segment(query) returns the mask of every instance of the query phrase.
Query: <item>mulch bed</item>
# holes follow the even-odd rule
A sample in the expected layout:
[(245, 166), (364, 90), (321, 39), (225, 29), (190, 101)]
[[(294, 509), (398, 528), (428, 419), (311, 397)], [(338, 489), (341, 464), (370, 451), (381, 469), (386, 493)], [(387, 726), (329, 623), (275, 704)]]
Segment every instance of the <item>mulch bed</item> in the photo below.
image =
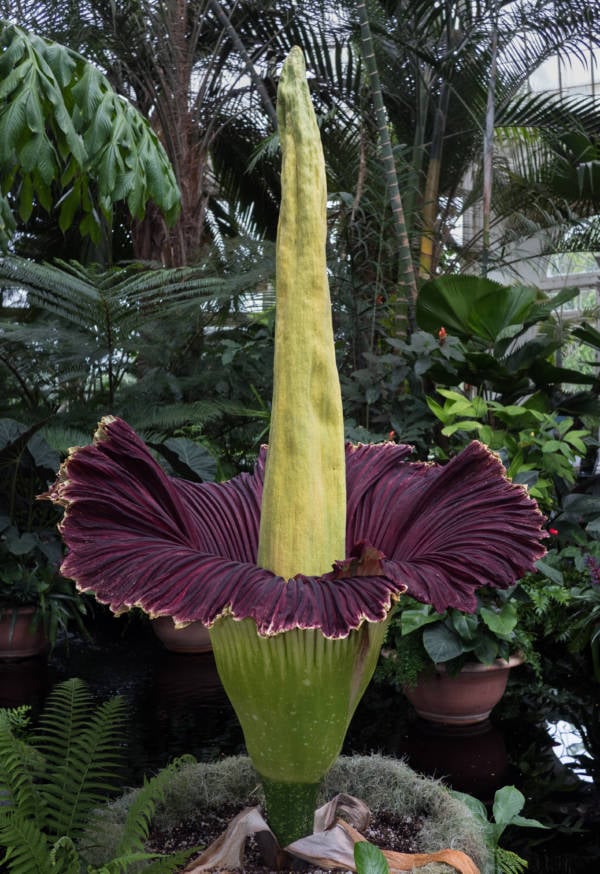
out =
[[(169, 853), (197, 846), (203, 849), (209, 845), (225, 831), (229, 823), (244, 806), (254, 806), (250, 802), (248, 805), (228, 806), (212, 810), (203, 810), (196, 816), (183, 821), (174, 828), (167, 830), (152, 829), (146, 848), (152, 852)], [(423, 824), (422, 820), (412, 817), (401, 817), (388, 811), (373, 814), (369, 827), (362, 832), (367, 840), (383, 849), (406, 853), (418, 853), (417, 839)], [(255, 839), (251, 837), (247, 839), (244, 869), (245, 874), (269, 874), (271, 868), (264, 863)], [(312, 870), (308, 863), (300, 863), (299, 868), (306, 874)]]

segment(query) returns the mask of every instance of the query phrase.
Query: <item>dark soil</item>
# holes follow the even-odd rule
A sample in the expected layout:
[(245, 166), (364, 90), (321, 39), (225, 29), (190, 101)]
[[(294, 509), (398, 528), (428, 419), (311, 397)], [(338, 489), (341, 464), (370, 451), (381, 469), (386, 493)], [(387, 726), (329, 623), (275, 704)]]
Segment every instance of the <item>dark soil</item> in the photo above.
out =
[[(169, 853), (194, 847), (206, 848), (223, 833), (236, 814), (249, 803), (241, 806), (227, 806), (214, 810), (206, 810), (168, 830), (152, 829), (146, 848), (153, 852)], [(373, 814), (370, 825), (362, 833), (367, 840), (383, 849), (406, 853), (420, 852), (416, 842), (423, 825), (422, 820), (412, 817), (401, 817), (386, 810)], [(268, 874), (272, 870), (263, 860), (255, 838), (249, 837), (246, 843), (246, 856), (243, 870), (245, 874)], [(299, 868), (306, 874), (315, 869), (300, 863)]]

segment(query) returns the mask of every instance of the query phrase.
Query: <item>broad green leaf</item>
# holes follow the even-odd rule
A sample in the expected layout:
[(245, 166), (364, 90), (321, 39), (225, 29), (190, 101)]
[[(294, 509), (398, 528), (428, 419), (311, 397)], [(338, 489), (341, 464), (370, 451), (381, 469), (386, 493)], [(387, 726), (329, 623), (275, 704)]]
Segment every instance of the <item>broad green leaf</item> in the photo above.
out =
[[(179, 206), (179, 192), (166, 154), (149, 124), (129, 103), (114, 92), (107, 79), (81, 56), (61, 45), (47, 41), (16, 26), (0, 21), (0, 124), (3, 134), (0, 140), (0, 174), (3, 195), (16, 185), (21, 186), (28, 175), (19, 205), (22, 215), (30, 215), (33, 198), (49, 212), (60, 195), (60, 179), (70, 188), (78, 174), (85, 178), (78, 209), (74, 210), (75, 197), (61, 208), (60, 225), (63, 232), (79, 210), (83, 212), (79, 226), (82, 234), (98, 239), (100, 214), (108, 214), (113, 203), (125, 198), (135, 217), (142, 218), (147, 200), (152, 199), (171, 223), (176, 217)], [(15, 224), (8, 212), (7, 200), (0, 203), (0, 237), (5, 243)], [(89, 179), (95, 180), (91, 190), (99, 193), (91, 199)], [(131, 156), (131, 162), (125, 163), (126, 156)]]
[(190, 479), (204, 481), (214, 481), (217, 471), (217, 461), (206, 448), (200, 444), (185, 438), (171, 438), (156, 447), (169, 461), (178, 474)]
[(549, 453), (562, 452), (562, 445), (561, 441), (555, 440), (549, 440), (543, 443), (542, 448), (542, 453)]
[(536, 567), (539, 572), (553, 582), (559, 584), (564, 584), (564, 578), (562, 572), (556, 568), (553, 567), (541, 559), (536, 562)]
[(472, 420), (464, 420), (462, 421), (456, 422), (451, 425), (446, 426), (442, 429), (442, 433), (446, 436), (451, 436), (455, 433), (462, 430), (467, 431), (480, 431), (483, 426), (481, 422)]
[(435, 333), (443, 326), (448, 332), (462, 339), (479, 338), (491, 346), (508, 326), (523, 323), (534, 306), (538, 293), (536, 289), (522, 286), (505, 286), (484, 277), (461, 275), (446, 275), (427, 282), (421, 287), (417, 301), (417, 324), (424, 330)]
[(516, 787), (512, 786), (505, 786), (496, 791), (493, 804), (493, 817), (497, 825), (505, 827), (510, 824), (523, 808), (525, 804), (525, 797)]
[(59, 227), (64, 234), (72, 225), (75, 215), (81, 204), (80, 191), (78, 186), (73, 186), (60, 201), (59, 222)]
[(457, 391), (449, 389), (442, 388), (438, 388), (437, 390), (439, 394), (446, 398), (446, 399), (451, 400), (458, 402), (464, 402), (468, 400), (465, 395)]
[(548, 827), (536, 819), (515, 815), (511, 821), (511, 825), (525, 827), (546, 829)]
[(24, 556), (31, 552), (38, 544), (38, 538), (33, 534), (27, 532), (20, 534), (16, 529), (12, 529), (4, 534), (4, 538), (8, 550), (12, 555), (19, 556)]
[(487, 635), (481, 634), (472, 650), (477, 660), (485, 664), (492, 664), (500, 654), (499, 649), (502, 645), (495, 639)]
[(469, 794), (461, 792), (457, 790), (450, 790), (450, 794), (462, 802), (481, 823), (486, 824), (488, 823), (488, 815), (485, 805), (480, 800)]
[(19, 216), (26, 222), (32, 214), (34, 202), (33, 185), (30, 175), (25, 175), (23, 178), (19, 195)]
[(6, 75), (0, 79), (0, 101), (4, 100), (14, 91), (15, 91), (30, 70), (31, 66), (29, 59), (27, 59), (15, 67)]
[(60, 455), (48, 445), (41, 435), (36, 433), (32, 435), (27, 444), (27, 448), (35, 461), (36, 467), (45, 469), (51, 475), (56, 473), (60, 465)]
[(471, 643), (474, 639), (477, 633), (478, 625), (478, 619), (476, 615), (462, 613), (458, 611), (450, 611), (450, 622), (453, 628), (464, 642)]
[(26, 113), (27, 124), (31, 132), (37, 134), (43, 132), (45, 126), (42, 108), (40, 102), (38, 92), (32, 90), (27, 94)]
[(427, 405), (431, 411), (440, 421), (445, 422), (450, 418), (450, 414), (446, 412), (445, 408), (435, 400), (429, 397), (425, 398)]
[(506, 601), (500, 610), (496, 611), (482, 606), (479, 611), (482, 619), (490, 630), (496, 634), (507, 637), (512, 633), (517, 624), (518, 619), (517, 608), (514, 601)]
[(358, 841), (354, 846), (354, 858), (358, 874), (388, 874), (389, 868), (387, 861), (381, 850), (376, 846), (366, 841)]
[(425, 649), (432, 660), (436, 663), (442, 663), (450, 660), (464, 653), (466, 648), (458, 635), (441, 623), (439, 623), (433, 627), (426, 628), (423, 633), (423, 644)]
[(17, 148), (21, 144), (20, 140), (27, 131), (27, 95), (22, 92), (0, 111), (0, 124), (2, 131), (2, 139), (4, 140), (6, 148)]
[(0, 420), (0, 450), (15, 442), (27, 429), (26, 426), (12, 419), (4, 418)]
[(436, 613), (430, 605), (424, 604), (419, 604), (413, 607), (403, 609), (400, 616), (402, 636), (407, 635), (426, 625), (440, 621), (440, 614)]

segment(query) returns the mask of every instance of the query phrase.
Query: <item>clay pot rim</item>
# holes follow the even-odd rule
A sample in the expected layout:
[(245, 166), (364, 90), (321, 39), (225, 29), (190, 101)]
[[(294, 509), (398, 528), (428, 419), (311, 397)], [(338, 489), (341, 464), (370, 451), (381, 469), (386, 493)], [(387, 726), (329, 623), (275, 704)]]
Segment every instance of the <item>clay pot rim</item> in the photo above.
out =
[(36, 612), (38, 608), (38, 606), (30, 604), (24, 604), (8, 603), (4, 605), (0, 605), (0, 616), (8, 612), (15, 612), (23, 614), (32, 614)]
[[(476, 661), (468, 661), (461, 667), (460, 672), (473, 673), (495, 671), (502, 669), (509, 669), (523, 664), (524, 660), (523, 655), (515, 654), (510, 656), (508, 660), (499, 658), (490, 664), (486, 664)], [(435, 670), (439, 673), (447, 673), (447, 668), (445, 663), (435, 663)]]

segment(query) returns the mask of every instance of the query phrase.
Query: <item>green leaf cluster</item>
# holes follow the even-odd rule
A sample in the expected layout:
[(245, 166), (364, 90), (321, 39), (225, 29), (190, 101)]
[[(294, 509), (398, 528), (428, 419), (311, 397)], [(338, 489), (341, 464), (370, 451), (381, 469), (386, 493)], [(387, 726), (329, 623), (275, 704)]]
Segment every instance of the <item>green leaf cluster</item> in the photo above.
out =
[[(0, 351), (0, 382), (5, 386), (4, 410), (24, 422), (50, 421), (43, 428), (44, 437), (64, 456), (70, 446), (87, 444), (99, 418), (108, 412), (124, 417), (158, 450), (176, 475), (205, 480), (246, 469), (253, 463), (268, 426), (269, 410), (265, 398), (270, 395), (272, 376), (272, 310), (256, 316), (244, 310), (250, 295), (262, 298), (272, 266), (269, 256), (253, 259), (242, 272), (232, 264), (170, 269), (151, 269), (136, 263), (112, 269), (61, 262), (51, 266), (8, 256), (0, 260), (0, 277), (8, 294), (27, 295), (27, 300), (0, 320), (4, 342)], [(219, 456), (221, 467), (216, 471), (211, 457)], [(189, 441), (166, 445), (166, 440)]]
[(586, 428), (579, 428), (572, 416), (559, 415), (556, 411), (537, 410), (534, 399), (521, 404), (506, 404), (477, 395), (471, 397), (459, 390), (438, 388), (437, 392), (443, 399), (442, 403), (431, 397), (426, 398), (429, 408), (443, 425), (441, 433), (450, 440), (455, 449), (473, 439), (478, 439), (500, 454), (507, 470), (508, 477), (515, 482), (524, 484), (543, 509), (550, 510), (557, 505), (557, 480), (569, 487), (575, 483), (579, 461), (586, 456), (592, 432)]
[(528, 626), (522, 621), (531, 604), (529, 594), (518, 585), (507, 590), (480, 589), (477, 595), (477, 608), (472, 614), (452, 608), (438, 614), (431, 605), (421, 603), (409, 597), (404, 597), (391, 620), (383, 658), (378, 669), (378, 678), (403, 686), (416, 685), (420, 674), (433, 670), (435, 664), (444, 664), (449, 673), (457, 673), (467, 661), (478, 661), (484, 664), (491, 664), (498, 658), (508, 660), (512, 655), (519, 654), (532, 664), (534, 670), (538, 670), (538, 658), (535, 646), (537, 635), (536, 629)]
[(151, 863), (154, 874), (167, 874), (183, 863), (189, 852), (165, 856), (146, 852), (144, 848), (153, 812), (177, 764), (166, 769), (144, 784), (128, 814), (123, 834), (114, 850), (114, 857), (98, 869), (88, 865), (78, 842), (90, 825), (93, 811), (118, 787), (123, 755), (122, 739), (126, 713), (125, 701), (118, 696), (94, 707), (90, 692), (81, 680), (73, 679), (57, 685), (48, 700), (37, 728), (23, 737), (23, 725), (11, 718), (9, 712), (0, 711), (0, 793), (3, 802), (0, 808), (0, 848), (5, 852), (0, 862), (10, 874), (77, 874), (86, 868), (90, 874), (121, 874), (142, 862)]
[(149, 124), (129, 102), (117, 95), (100, 71), (75, 52), (5, 21), (0, 21), (0, 245), (5, 246), (15, 227), (12, 204), (24, 221), (30, 218), (35, 202), (49, 213), (56, 205), (60, 229), (64, 232), (76, 221), (81, 234), (99, 241), (102, 217), (110, 219), (113, 204), (124, 200), (132, 216), (142, 219), (148, 199), (155, 202), (169, 223), (175, 221), (179, 208), (179, 193), (172, 168), (164, 150)]
[(0, 419), (0, 504), (4, 511), (0, 514), (0, 611), (14, 622), (16, 607), (25, 605), (35, 607), (32, 619), (33, 628), (41, 627), (51, 645), (55, 643), (58, 633), (65, 630), (73, 621), (84, 632), (83, 618), (87, 612), (87, 604), (84, 597), (76, 593), (73, 582), (62, 577), (57, 569), (64, 550), (55, 525), (61, 516), (49, 506), (35, 500), (35, 496), (43, 492), (56, 475), (60, 461), (59, 455), (39, 433), (39, 425), (30, 428), (12, 419)]
[(453, 791), (451, 794), (463, 802), (482, 825), (487, 846), (490, 853), (490, 859), (482, 874), (521, 874), (528, 866), (527, 861), (516, 854), (499, 846), (500, 838), (508, 826), (516, 826), (528, 828), (547, 828), (536, 819), (527, 818), (519, 815), (525, 804), (525, 796), (514, 786), (504, 786), (496, 791), (494, 798), (491, 819), (488, 819), (487, 811), (483, 803), (469, 794)]

